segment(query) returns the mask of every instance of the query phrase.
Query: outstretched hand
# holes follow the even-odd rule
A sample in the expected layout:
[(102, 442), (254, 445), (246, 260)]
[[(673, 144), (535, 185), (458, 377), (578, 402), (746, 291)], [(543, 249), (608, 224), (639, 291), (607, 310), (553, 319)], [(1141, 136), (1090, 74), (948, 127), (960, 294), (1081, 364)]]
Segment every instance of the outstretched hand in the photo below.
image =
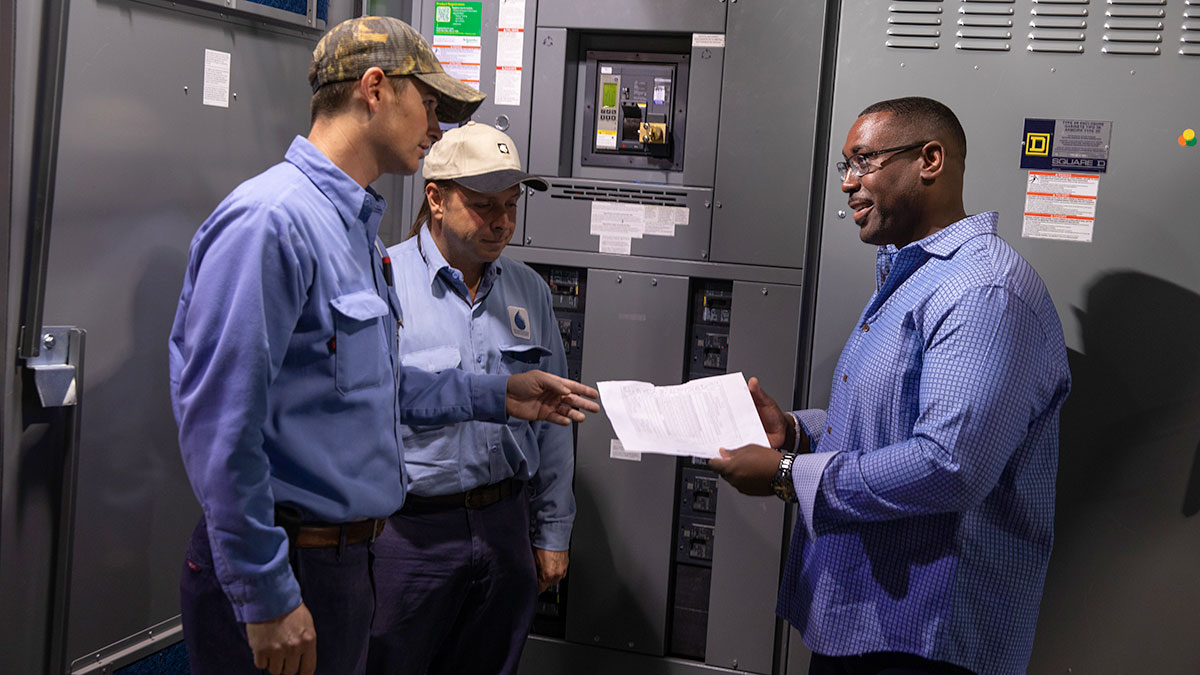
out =
[(530, 371), (510, 376), (507, 381), (506, 396), (506, 411), (508, 415), (531, 421), (544, 420), (565, 426), (573, 422), (583, 422), (586, 418), (585, 411), (593, 413), (600, 411), (600, 405), (590, 399), (598, 399), (599, 392), (578, 382), (538, 370)]

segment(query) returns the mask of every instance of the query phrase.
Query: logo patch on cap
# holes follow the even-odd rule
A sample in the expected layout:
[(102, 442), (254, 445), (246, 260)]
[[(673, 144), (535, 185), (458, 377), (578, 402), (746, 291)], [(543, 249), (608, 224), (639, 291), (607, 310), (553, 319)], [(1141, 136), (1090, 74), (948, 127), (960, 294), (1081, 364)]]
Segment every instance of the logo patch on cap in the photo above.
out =
[(526, 308), (514, 306), (509, 306), (507, 308), (510, 320), (510, 326), (513, 336), (524, 339), (531, 339), (531, 333), (528, 316), (528, 312)]
[(501, 142), (497, 143), (497, 147), (502, 154), (510, 154), (509, 148), (506, 143)]

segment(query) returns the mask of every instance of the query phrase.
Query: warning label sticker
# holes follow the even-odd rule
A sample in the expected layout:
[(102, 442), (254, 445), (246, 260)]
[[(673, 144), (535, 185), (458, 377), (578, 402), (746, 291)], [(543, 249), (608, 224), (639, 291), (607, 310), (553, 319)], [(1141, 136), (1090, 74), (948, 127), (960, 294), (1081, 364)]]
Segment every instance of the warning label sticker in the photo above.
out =
[(1022, 231), (1022, 237), (1084, 242), (1092, 242), (1100, 176), (1093, 174), (1030, 171), (1028, 179)]

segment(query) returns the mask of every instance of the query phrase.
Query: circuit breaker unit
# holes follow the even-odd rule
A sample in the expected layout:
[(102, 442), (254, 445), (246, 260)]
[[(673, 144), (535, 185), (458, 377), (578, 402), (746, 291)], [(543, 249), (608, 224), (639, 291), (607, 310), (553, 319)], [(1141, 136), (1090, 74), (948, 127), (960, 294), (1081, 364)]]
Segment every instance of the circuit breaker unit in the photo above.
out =
[(585, 166), (635, 167), (682, 170), (683, 124), (686, 107), (688, 55), (678, 54), (587, 51), (587, 82), (590, 114), (586, 114), (581, 163)]
[[(673, 655), (700, 660), (705, 658), (712, 567), (716, 535), (716, 519), (719, 476), (707, 467), (707, 460), (693, 457), (682, 457), (677, 460), (676, 541), (669, 650)], [(733, 286), (731, 281), (695, 279), (691, 283), (689, 346), (686, 380), (693, 380), (726, 373), (728, 365), (728, 342), (732, 311)]]

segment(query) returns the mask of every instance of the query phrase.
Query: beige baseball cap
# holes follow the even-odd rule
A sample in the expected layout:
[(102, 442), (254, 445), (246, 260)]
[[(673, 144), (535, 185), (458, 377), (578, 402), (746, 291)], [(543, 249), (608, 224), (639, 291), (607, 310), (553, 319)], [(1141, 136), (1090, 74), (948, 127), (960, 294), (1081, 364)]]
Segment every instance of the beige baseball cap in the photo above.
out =
[(548, 183), (544, 179), (522, 171), (516, 145), (508, 135), (490, 126), (476, 123), (472, 121), (463, 126), (446, 131), (441, 139), (433, 145), (424, 161), (423, 178), (427, 180), (451, 180), (469, 189), (483, 193), (494, 193), (503, 191), (517, 184), (522, 183), (540, 191), (548, 190)]
[(437, 118), (444, 123), (458, 123), (470, 117), (486, 96), (446, 73), (429, 45), (417, 31), (403, 21), (390, 17), (366, 16), (345, 21), (330, 29), (321, 39), (314, 50), (308, 77), (314, 92), (325, 84), (360, 79), (371, 67), (380, 67), (387, 76), (414, 76), (439, 93)]

